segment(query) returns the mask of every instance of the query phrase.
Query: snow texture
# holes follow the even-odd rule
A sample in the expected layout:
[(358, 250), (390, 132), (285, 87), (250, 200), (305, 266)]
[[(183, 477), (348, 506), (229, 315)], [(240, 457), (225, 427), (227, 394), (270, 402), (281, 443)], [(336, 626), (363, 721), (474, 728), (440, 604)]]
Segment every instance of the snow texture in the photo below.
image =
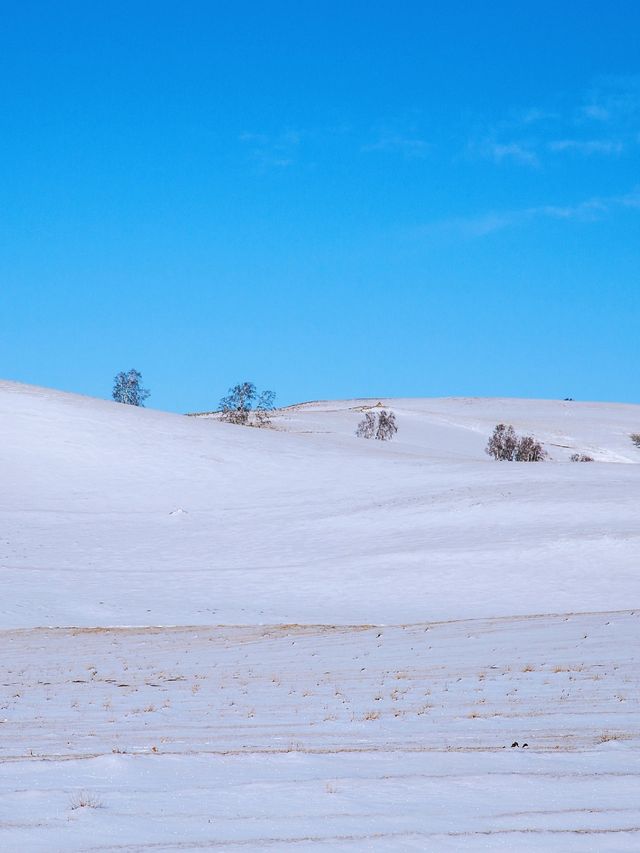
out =
[[(0, 384), (3, 486), (1, 504), (0, 849), (26, 851), (323, 850), (638, 850), (640, 846), (640, 729), (637, 704), (640, 600), (639, 452), (628, 435), (640, 431), (640, 406), (495, 399), (356, 400), (298, 405), (274, 413), (272, 430), (222, 424), (215, 416), (184, 417), (6, 382)], [(483, 453), (488, 437), (498, 421), (541, 439), (551, 458), (543, 463), (498, 463)], [(395, 414), (399, 434), (390, 442), (365, 441), (353, 434), (365, 411), (383, 406)], [(575, 452), (591, 455), (594, 463), (570, 463)]]

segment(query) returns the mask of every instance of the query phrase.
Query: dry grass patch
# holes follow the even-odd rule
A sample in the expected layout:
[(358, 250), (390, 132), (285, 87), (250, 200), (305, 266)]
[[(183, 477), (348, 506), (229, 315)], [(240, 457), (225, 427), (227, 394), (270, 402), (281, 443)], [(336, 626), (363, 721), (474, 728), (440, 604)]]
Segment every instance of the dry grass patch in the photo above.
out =
[(103, 808), (103, 803), (96, 794), (86, 791), (80, 791), (72, 796), (69, 801), (69, 806), (71, 810), (85, 809), (89, 808), (94, 809)]

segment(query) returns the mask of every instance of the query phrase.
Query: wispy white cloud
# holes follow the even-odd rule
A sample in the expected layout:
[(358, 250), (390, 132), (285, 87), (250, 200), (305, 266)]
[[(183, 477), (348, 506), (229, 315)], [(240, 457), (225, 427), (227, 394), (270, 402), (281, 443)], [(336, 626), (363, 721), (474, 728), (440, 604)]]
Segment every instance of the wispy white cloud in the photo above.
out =
[(619, 202), (622, 206), (629, 207), (636, 209), (640, 209), (640, 187), (636, 187), (633, 191), (623, 196), (619, 197)]
[(510, 162), (535, 168), (539, 167), (540, 161), (533, 142), (525, 141), (505, 141), (499, 140), (492, 136), (488, 136), (479, 140), (475, 139), (469, 142), (467, 148), (467, 154), (473, 158), (479, 158), (489, 160), (499, 165)]
[(570, 102), (567, 98), (557, 99), (553, 109), (533, 106), (525, 109), (514, 110), (471, 139), (466, 150), (473, 155), (492, 161), (496, 164), (515, 163), (530, 167), (542, 167), (552, 155), (561, 154), (583, 156), (617, 156), (631, 151), (640, 141), (640, 80), (640, 76), (601, 78), (588, 90)]
[(514, 142), (508, 143), (486, 142), (486, 153), (497, 163), (510, 160), (523, 164), (531, 166), (539, 166), (539, 160), (538, 156), (529, 144)]
[(640, 117), (640, 74), (629, 76), (610, 76), (599, 79), (589, 90), (585, 95), (582, 103), (578, 110), (578, 117), (583, 120), (602, 123), (613, 123), (624, 126), (630, 122), (635, 123)]
[(514, 113), (509, 123), (517, 127), (522, 125), (526, 126), (539, 123), (558, 120), (559, 116), (557, 112), (541, 109), (536, 107), (532, 107), (527, 109), (521, 110)]
[(608, 121), (611, 115), (609, 109), (599, 104), (592, 103), (584, 105), (581, 109), (582, 115), (586, 118), (604, 122)]
[(300, 144), (305, 134), (298, 130), (287, 130), (281, 133), (273, 135), (261, 133), (245, 132), (240, 134), (239, 141), (245, 145), (251, 159), (262, 169), (276, 168), (276, 169), (289, 167), (296, 162)]
[(611, 155), (620, 154), (624, 149), (624, 143), (618, 140), (604, 139), (558, 139), (547, 143), (548, 149), (553, 152), (575, 152), (586, 155), (598, 154), (607, 155)]
[(640, 187), (626, 194), (616, 196), (594, 197), (569, 205), (557, 205), (553, 204), (533, 206), (517, 209), (490, 212), (446, 219), (429, 223), (418, 230), (421, 235), (447, 235), (466, 238), (479, 238), (512, 227), (536, 220), (547, 219), (566, 221), (596, 222), (610, 214), (617, 208), (631, 208), (640, 210)]
[(390, 134), (386, 135), (381, 135), (375, 142), (363, 145), (360, 151), (367, 152), (380, 152), (397, 153), (408, 158), (421, 158), (427, 156), (431, 148), (430, 144), (424, 140), (420, 138), (398, 134)]

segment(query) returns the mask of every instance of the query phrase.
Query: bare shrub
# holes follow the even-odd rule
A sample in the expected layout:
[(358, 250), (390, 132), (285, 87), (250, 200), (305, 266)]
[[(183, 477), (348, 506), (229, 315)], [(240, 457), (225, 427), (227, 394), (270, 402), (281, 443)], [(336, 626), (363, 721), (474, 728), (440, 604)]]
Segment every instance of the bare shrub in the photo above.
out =
[(499, 461), (537, 462), (545, 459), (547, 454), (541, 443), (531, 436), (518, 436), (512, 425), (497, 424), (484, 451)]
[(398, 428), (397, 427), (394, 413), (384, 410), (383, 410), (378, 413), (378, 423), (375, 438), (382, 441), (391, 440), (397, 432)]
[(570, 461), (575, 462), (592, 462), (595, 460), (590, 456), (585, 454), (575, 453), (570, 457)]
[(619, 741), (628, 740), (632, 739), (632, 735), (628, 733), (622, 732), (614, 732), (604, 731), (597, 739), (597, 743), (601, 744), (615, 741)]
[(75, 810), (85, 808), (97, 809), (103, 807), (103, 804), (97, 795), (87, 791), (80, 791), (71, 797), (69, 803), (70, 810)]
[(367, 412), (364, 417), (359, 423), (356, 430), (356, 436), (367, 439), (374, 438), (378, 440), (384, 441), (392, 439), (398, 429), (397, 426), (394, 413), (386, 410), (382, 410), (376, 413)]
[(261, 427), (268, 426), (271, 424), (270, 413), (274, 410), (275, 396), (275, 391), (266, 390), (259, 395), (255, 405), (255, 425)]
[(633, 443), (636, 447), (640, 448), (640, 433), (632, 433), (631, 435), (630, 433), (630, 438)]
[(372, 721), (380, 719), (381, 715), (380, 711), (370, 710), (364, 713), (361, 720), (368, 721)]
[(519, 440), (516, 451), (515, 461), (524, 462), (537, 462), (542, 461), (546, 458), (547, 454), (541, 443), (531, 436), (524, 436)]
[(370, 439), (374, 437), (376, 426), (376, 419), (374, 414), (370, 412), (367, 412), (364, 417), (359, 423), (356, 430), (356, 436), (361, 438)]

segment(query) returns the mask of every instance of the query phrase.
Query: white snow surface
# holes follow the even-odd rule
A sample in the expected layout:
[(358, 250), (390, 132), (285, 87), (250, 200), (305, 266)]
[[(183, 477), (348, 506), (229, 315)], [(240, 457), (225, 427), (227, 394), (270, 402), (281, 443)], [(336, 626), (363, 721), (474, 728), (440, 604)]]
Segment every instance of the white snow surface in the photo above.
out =
[[(640, 744), (638, 642), (640, 635), (639, 452), (628, 435), (640, 431), (640, 406), (508, 399), (376, 399), (301, 404), (276, 412), (271, 430), (221, 424), (215, 417), (184, 417), (6, 382), (0, 384), (2, 487), (0, 494), (0, 849), (10, 851), (348, 850), (399, 851), (637, 851), (640, 847)], [(498, 421), (543, 440), (551, 459), (539, 464), (497, 463), (483, 453), (487, 438)], [(379, 403), (394, 411), (400, 432), (390, 443), (357, 439), (353, 432), (363, 412)], [(574, 451), (593, 455), (593, 464), (570, 463)]]
[[(4, 382), (0, 386), (3, 468), (0, 556), (6, 594), (0, 602), (2, 627), (311, 622), (393, 624), (469, 617), (618, 609), (640, 603), (638, 500), (640, 496), (640, 466), (640, 451), (632, 445), (628, 433), (640, 430), (639, 406), (551, 401), (449, 399), (379, 401), (395, 411), (400, 431), (393, 442), (366, 441), (353, 436), (362, 409), (378, 400), (307, 404), (283, 410), (274, 419), (274, 430), (233, 426), (208, 418), (185, 417)], [(553, 460), (535, 464), (496, 463), (483, 452), (489, 433), (499, 420), (542, 439)], [(597, 462), (580, 464), (567, 461), (573, 451), (590, 453)]]

